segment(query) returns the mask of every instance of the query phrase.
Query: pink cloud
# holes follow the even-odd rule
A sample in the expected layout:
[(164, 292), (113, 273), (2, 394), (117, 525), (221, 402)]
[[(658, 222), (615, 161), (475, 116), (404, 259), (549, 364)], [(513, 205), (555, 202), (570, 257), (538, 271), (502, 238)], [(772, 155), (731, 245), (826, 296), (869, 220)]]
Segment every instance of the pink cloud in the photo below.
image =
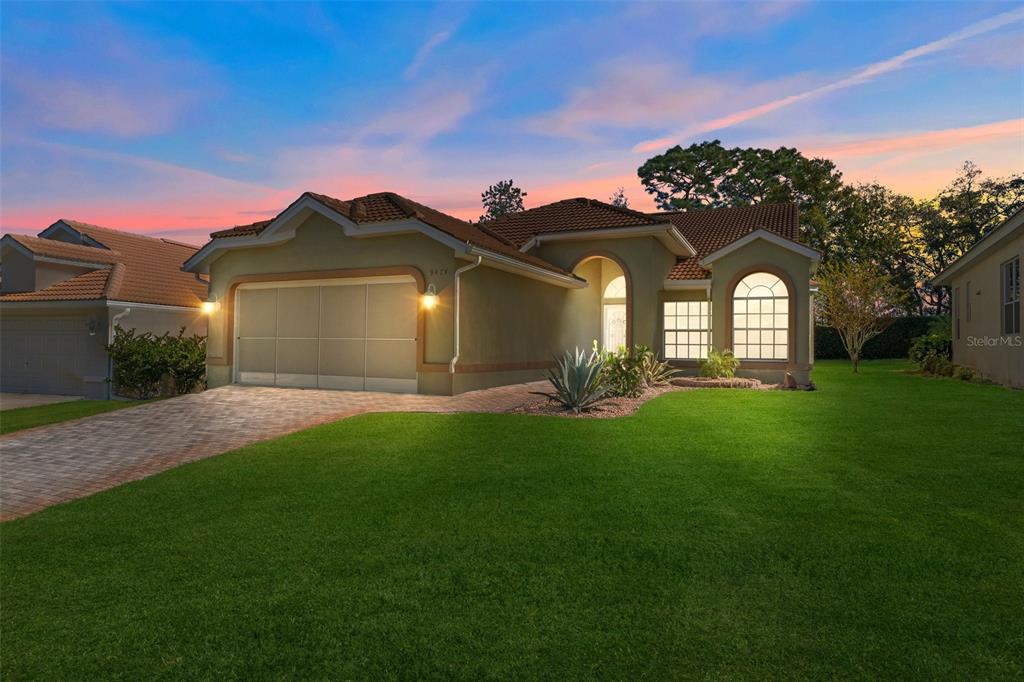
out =
[(986, 142), (1001, 141), (1020, 144), (1024, 137), (1024, 118), (1019, 118), (978, 125), (940, 130), (888, 135), (808, 147), (803, 150), (806, 155), (837, 159), (848, 159), (854, 157), (887, 155), (896, 153), (911, 154), (915, 156), (936, 151), (943, 151)]
[(1020, 21), (1024, 18), (1024, 8), (1006, 12), (975, 23), (944, 37), (905, 51), (894, 57), (867, 65), (850, 75), (832, 82), (791, 95), (773, 100), (693, 125), (673, 135), (639, 143), (634, 148), (634, 152), (650, 152), (657, 151), (672, 143), (688, 139), (696, 135), (734, 126), (787, 107), (837, 91), (869, 82), (883, 75), (900, 70), (919, 58), (949, 49), (965, 41)]

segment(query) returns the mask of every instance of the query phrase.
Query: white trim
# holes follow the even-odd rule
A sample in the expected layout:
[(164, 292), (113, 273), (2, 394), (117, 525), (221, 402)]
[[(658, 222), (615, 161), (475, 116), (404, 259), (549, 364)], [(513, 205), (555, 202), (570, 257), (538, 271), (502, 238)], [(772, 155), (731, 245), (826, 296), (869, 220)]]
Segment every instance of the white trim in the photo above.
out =
[(712, 262), (757, 240), (762, 239), (782, 248), (789, 250), (804, 256), (815, 262), (820, 261), (822, 255), (816, 250), (798, 243), (762, 228), (753, 231), (704, 257), (700, 262), (701, 266), (706, 267)]
[(575, 276), (569, 275), (564, 275), (527, 263), (518, 260), (508, 256), (474, 246), (470, 246), (467, 255), (481, 257), (486, 265), (498, 269), (541, 281), (554, 284), (568, 288), (580, 289), (588, 286), (585, 281)]
[(74, 237), (78, 238), (82, 242), (86, 241), (91, 242), (94, 248), (101, 248), (107, 250), (111, 250), (107, 246), (95, 239), (73, 227), (61, 219), (50, 226), (38, 235), (41, 238), (48, 238), (54, 233), (58, 231), (63, 231)]
[(983, 255), (988, 249), (993, 248), (1005, 238), (1009, 236), (1016, 230), (1024, 226), (1024, 207), (1012, 215), (1002, 224), (985, 235), (953, 263), (931, 280), (931, 284), (942, 286), (951, 286), (951, 277), (969, 265)]
[(486, 263), (493, 267), (561, 286), (573, 288), (581, 288), (587, 285), (576, 277), (560, 274), (462, 241), (416, 218), (368, 225), (359, 225), (313, 198), (305, 195), (282, 213), (259, 234), (252, 237), (213, 239), (186, 261), (181, 269), (188, 272), (209, 273), (208, 262), (218, 256), (221, 251), (274, 244), (291, 239), (297, 226), (292, 220), (301, 217), (304, 211), (315, 211), (340, 225), (345, 236), (356, 238), (419, 233), (452, 248), (458, 257), (483, 257)]
[(178, 306), (161, 304), (143, 303), (129, 301), (109, 300), (106, 303), (107, 307), (124, 306), (146, 309), (175, 310), (173, 311), (200, 311), (202, 306)]
[(315, 286), (321, 287), (328, 286), (351, 286), (365, 284), (393, 284), (416, 283), (416, 279), (409, 275), (394, 275), (390, 276), (370, 277), (337, 278), (298, 280), (248, 282), (238, 285), (237, 289), (266, 289), (299, 288)]
[(645, 225), (633, 227), (610, 228), (543, 233), (537, 234), (521, 247), (519, 251), (526, 252), (543, 243), (553, 241), (564, 241), (627, 238), (650, 236), (659, 239), (668, 250), (678, 256), (692, 257), (696, 255), (695, 249), (672, 223), (663, 223), (654, 225)]
[(710, 293), (712, 283), (712, 279), (701, 279), (679, 280), (666, 279), (663, 283), (663, 290), (671, 291), (678, 290), (703, 290)]

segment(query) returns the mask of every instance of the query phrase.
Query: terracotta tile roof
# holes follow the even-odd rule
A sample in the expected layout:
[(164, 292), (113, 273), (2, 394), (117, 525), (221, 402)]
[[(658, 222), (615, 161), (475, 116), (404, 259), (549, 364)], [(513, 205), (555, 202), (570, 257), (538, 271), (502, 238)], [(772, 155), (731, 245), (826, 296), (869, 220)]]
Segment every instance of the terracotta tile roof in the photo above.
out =
[(81, 262), (105, 264), (113, 263), (118, 261), (120, 254), (113, 250), (64, 242), (57, 240), (25, 235), (9, 234), (7, 236), (20, 244), (33, 253), (44, 256)]
[(700, 266), (699, 261), (706, 256), (757, 229), (766, 229), (794, 242), (800, 240), (798, 207), (795, 203), (780, 204), (764, 204), (751, 206), (697, 210), (692, 211), (651, 213), (647, 215), (671, 221), (697, 252), (696, 257), (680, 259), (669, 275), (668, 279), (705, 279), (710, 277), (710, 272)]
[(514, 245), (521, 246), (537, 235), (558, 232), (605, 229), (663, 224), (666, 220), (626, 208), (587, 198), (575, 198), (560, 201), (527, 210), (482, 223), (486, 228)]
[(86, 300), (103, 300), (107, 284), (112, 272), (112, 268), (108, 267), (86, 272), (70, 279), (60, 282), (38, 291), (6, 294), (0, 296), (0, 301), (8, 302), (31, 301), (63, 301)]
[[(464, 221), (414, 201), (392, 192), (380, 192), (348, 200), (342, 200), (318, 193), (306, 192), (300, 198), (308, 196), (358, 224), (384, 223), (415, 218), (459, 240), (559, 274), (570, 274), (561, 268), (533, 255), (520, 252), (513, 244), (491, 230)], [(212, 240), (259, 234), (273, 221), (269, 220), (211, 233)]]
[[(107, 263), (114, 267), (104, 269), (110, 279), (96, 298), (149, 304), (198, 307), (207, 295), (208, 284), (197, 281), (193, 274), (180, 271), (182, 264), (197, 251), (195, 247), (175, 241), (126, 232), (66, 219), (61, 222), (76, 231), (84, 244), (75, 244), (48, 238), (8, 235), (35, 254), (81, 262), (86, 264)], [(92, 289), (83, 288), (82, 281), (93, 285), (99, 280), (100, 274), (86, 273), (93, 276), (81, 281), (82, 275), (43, 290), (48, 297), (67, 290), (57, 288), (75, 281), (74, 297), (65, 300), (84, 300), (82, 292), (97, 293)], [(41, 291), (3, 295), (0, 300), (63, 300), (58, 298), (32, 299), (10, 297), (42, 294)]]

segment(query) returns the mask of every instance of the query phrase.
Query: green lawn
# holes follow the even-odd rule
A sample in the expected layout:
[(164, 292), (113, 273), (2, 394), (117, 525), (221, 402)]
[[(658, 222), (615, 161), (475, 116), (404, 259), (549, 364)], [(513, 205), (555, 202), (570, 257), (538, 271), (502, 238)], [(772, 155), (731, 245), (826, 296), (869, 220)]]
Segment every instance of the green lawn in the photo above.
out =
[(25, 429), (79, 418), (133, 406), (139, 402), (111, 400), (75, 400), (66, 402), (40, 406), (14, 409), (0, 411), (0, 435)]
[(1020, 678), (1024, 673), (1024, 392), (906, 374), (906, 363), (868, 362), (856, 377), (843, 364), (825, 363), (816, 371), (819, 392), (690, 391), (651, 401), (634, 417), (604, 421), (516, 415), (368, 415), (313, 429), (190, 465), (0, 526), (2, 545), (2, 675), (3, 679), (148, 678), (539, 678)]

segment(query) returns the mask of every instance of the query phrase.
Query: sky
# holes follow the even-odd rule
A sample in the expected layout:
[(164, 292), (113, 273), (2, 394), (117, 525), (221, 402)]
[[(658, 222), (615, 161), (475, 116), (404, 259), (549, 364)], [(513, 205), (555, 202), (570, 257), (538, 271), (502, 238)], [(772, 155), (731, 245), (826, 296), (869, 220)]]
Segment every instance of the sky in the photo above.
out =
[(466, 219), (480, 216), (480, 192), (498, 180), (511, 178), (527, 192), (526, 207), (580, 195), (605, 200), (621, 185), (633, 208), (655, 210), (635, 173), (644, 160), (674, 145), (717, 139), (727, 146), (796, 147), (806, 155), (832, 158), (849, 182), (875, 181), (917, 197), (929, 196), (948, 183), (964, 160), (972, 160), (991, 176), (1024, 171), (1024, 5), (1018, 2), (778, 3), (343, 3), (0, 3), (0, 230), (34, 234), (61, 217), (202, 243), (211, 230), (270, 218), (308, 189), (344, 199), (387, 189)]

